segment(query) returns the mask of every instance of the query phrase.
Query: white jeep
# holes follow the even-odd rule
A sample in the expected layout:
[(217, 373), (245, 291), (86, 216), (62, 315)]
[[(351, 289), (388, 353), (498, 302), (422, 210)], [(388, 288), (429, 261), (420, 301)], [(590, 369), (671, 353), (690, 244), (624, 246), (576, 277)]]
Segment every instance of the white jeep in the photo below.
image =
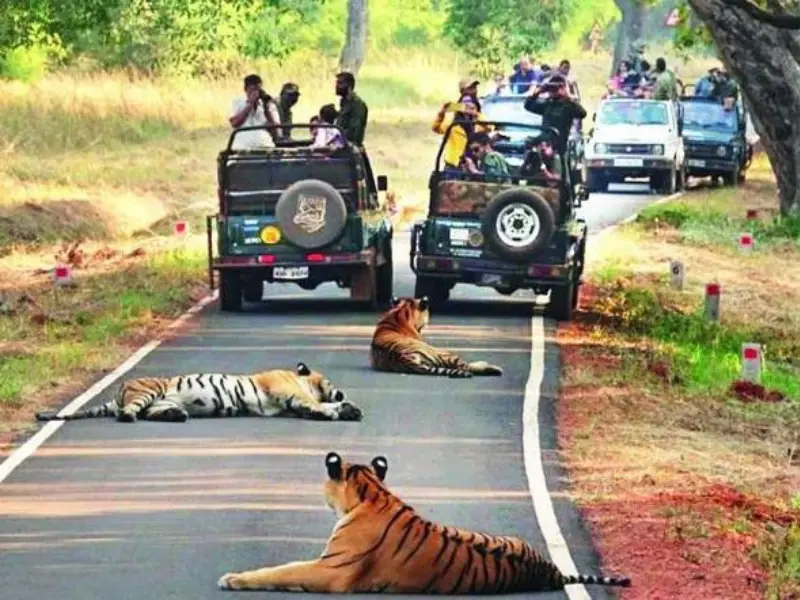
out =
[(680, 107), (678, 103), (646, 99), (612, 98), (603, 101), (593, 117), (594, 127), (589, 140), (585, 147), (586, 187), (589, 192), (607, 192), (609, 183), (623, 183), (628, 178), (649, 178), (651, 188), (661, 193), (671, 194), (684, 187), (686, 179), (686, 168)]

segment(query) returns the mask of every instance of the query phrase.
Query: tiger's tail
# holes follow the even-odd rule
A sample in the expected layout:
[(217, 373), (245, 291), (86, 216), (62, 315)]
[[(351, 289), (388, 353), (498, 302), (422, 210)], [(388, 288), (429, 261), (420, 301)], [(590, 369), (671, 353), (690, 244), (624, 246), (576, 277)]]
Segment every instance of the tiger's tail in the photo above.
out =
[(56, 421), (54, 420), (67, 421), (116, 416), (117, 412), (116, 400), (112, 400), (104, 404), (86, 409), (77, 411), (71, 414), (61, 415), (54, 411), (48, 412), (40, 412), (35, 415), (37, 421)]
[(469, 363), (469, 369), (472, 374), (486, 376), (503, 376), (503, 370), (500, 366), (493, 365), (485, 361), (478, 361)]
[(579, 574), (580, 575), (563, 576), (563, 584), (565, 585), (581, 584), (626, 587), (630, 587), (632, 581), (627, 577), (603, 577), (592, 575)]

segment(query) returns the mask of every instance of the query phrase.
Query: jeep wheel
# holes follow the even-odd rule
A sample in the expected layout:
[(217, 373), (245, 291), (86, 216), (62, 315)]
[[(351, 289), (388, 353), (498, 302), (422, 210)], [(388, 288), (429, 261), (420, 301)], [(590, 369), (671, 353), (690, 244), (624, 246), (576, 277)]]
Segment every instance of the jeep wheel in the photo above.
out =
[(332, 186), (326, 182), (314, 179), (307, 179), (292, 184), (280, 196), (275, 207), (275, 215), (284, 236), (291, 243), (305, 250), (311, 250), (323, 247), (335, 241), (344, 231), (348, 215), (347, 206), (341, 194)]
[(726, 173), (722, 175), (723, 186), (729, 186), (733, 187), (737, 186), (738, 182), (738, 175), (736, 171)]
[(219, 298), (221, 311), (226, 312), (237, 312), (241, 311), (243, 298), (241, 276), (236, 273), (221, 271), (220, 275)]
[(431, 308), (435, 309), (439, 308), (449, 300), (450, 290), (449, 282), (422, 276), (417, 276), (415, 284), (414, 297), (417, 298), (428, 297)]
[(393, 294), (393, 278), (394, 274), (393, 270), (392, 247), (391, 240), (388, 240), (384, 255), (386, 262), (382, 265), (376, 268), (376, 289), (375, 293), (376, 303), (381, 307), (387, 306), (391, 301)]
[(661, 194), (668, 195), (676, 194), (678, 177), (676, 168), (672, 167), (668, 172), (655, 172), (651, 174), (650, 179), (651, 188)]
[(542, 249), (549, 243), (555, 229), (555, 216), (549, 204), (540, 194), (527, 189), (513, 189), (502, 192), (494, 197), (488, 205), (482, 219), (482, 229), (488, 246), (499, 255), (510, 260), (522, 260), (528, 258), (530, 254)]
[(260, 280), (250, 280), (244, 283), (242, 287), (243, 293), (242, 293), (244, 301), (251, 303), (258, 303), (263, 300), (264, 292), (264, 281)]
[(573, 310), (577, 304), (578, 296), (575, 289), (577, 285), (572, 280), (569, 284), (551, 288), (550, 299), (547, 309), (548, 315), (558, 321), (570, 321), (573, 316)]
[(686, 190), (688, 180), (687, 175), (686, 164), (682, 165), (680, 170), (677, 171), (677, 179), (676, 183), (677, 191), (682, 191)]
[(607, 193), (609, 182), (607, 177), (603, 175), (602, 171), (595, 169), (590, 169), (586, 168), (586, 188), (589, 193)]

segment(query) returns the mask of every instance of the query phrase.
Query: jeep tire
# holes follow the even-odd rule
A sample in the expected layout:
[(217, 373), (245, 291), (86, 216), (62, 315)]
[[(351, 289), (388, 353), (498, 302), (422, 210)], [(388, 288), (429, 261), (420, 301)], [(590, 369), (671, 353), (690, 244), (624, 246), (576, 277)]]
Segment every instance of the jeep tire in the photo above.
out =
[(221, 312), (240, 312), (242, 308), (243, 299), (242, 280), (241, 275), (237, 273), (228, 271), (220, 271), (219, 299)]
[(573, 279), (566, 285), (558, 286), (551, 288), (550, 299), (547, 309), (548, 316), (558, 321), (568, 321), (572, 320), (574, 310), (578, 302), (578, 297), (577, 284)]
[(379, 307), (385, 307), (390, 303), (393, 295), (393, 279), (394, 277), (391, 239), (386, 239), (385, 246), (383, 254), (386, 262), (376, 268), (375, 283), (376, 288), (375, 293), (375, 301)]
[(440, 279), (422, 276), (418, 275), (415, 282), (414, 297), (417, 298), (427, 297), (430, 305), (434, 310), (439, 308), (449, 300), (450, 290), (450, 286), (449, 282)]
[(243, 282), (242, 287), (242, 293), (244, 301), (251, 303), (258, 303), (263, 300), (264, 290), (264, 281), (260, 279), (255, 280), (250, 279)]
[[(330, 244), (340, 237), (346, 225), (348, 213), (347, 206), (341, 194), (329, 183), (315, 179), (306, 179), (292, 184), (280, 195), (275, 206), (275, 215), (284, 237), (295, 246), (307, 250), (319, 249)], [(306, 204), (305, 219), (301, 219), (302, 204)], [(321, 206), (316, 207), (311, 205), (312, 200)]]
[(525, 189), (511, 189), (500, 193), (489, 202), (482, 219), (482, 230), (488, 246), (501, 257), (510, 260), (525, 260), (532, 254), (545, 248), (550, 241), (556, 226), (556, 218), (550, 205), (539, 193)]
[(586, 179), (585, 186), (589, 193), (606, 193), (609, 185), (609, 180), (600, 169), (592, 169), (586, 168)]

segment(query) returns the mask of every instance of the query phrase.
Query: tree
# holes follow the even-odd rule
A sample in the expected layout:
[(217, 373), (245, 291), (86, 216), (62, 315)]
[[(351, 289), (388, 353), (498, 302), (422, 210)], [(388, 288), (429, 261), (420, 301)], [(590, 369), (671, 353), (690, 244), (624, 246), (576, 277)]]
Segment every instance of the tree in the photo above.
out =
[(614, 0), (621, 14), (621, 21), (615, 45), (613, 58), (611, 68), (611, 75), (613, 76), (621, 60), (628, 54), (631, 44), (641, 38), (647, 5), (647, 0)]
[(368, 29), (368, 0), (348, 0), (348, 10), (346, 40), (340, 56), (339, 65), (340, 70), (357, 74), (364, 61), (366, 53)]
[(781, 215), (800, 214), (800, 16), (792, 15), (776, 0), (765, 0), (772, 13), (765, 10), (747, 0), (687, 0), (693, 11), (701, 19), (718, 49), (722, 63), (738, 82), (776, 177), (780, 199)]

